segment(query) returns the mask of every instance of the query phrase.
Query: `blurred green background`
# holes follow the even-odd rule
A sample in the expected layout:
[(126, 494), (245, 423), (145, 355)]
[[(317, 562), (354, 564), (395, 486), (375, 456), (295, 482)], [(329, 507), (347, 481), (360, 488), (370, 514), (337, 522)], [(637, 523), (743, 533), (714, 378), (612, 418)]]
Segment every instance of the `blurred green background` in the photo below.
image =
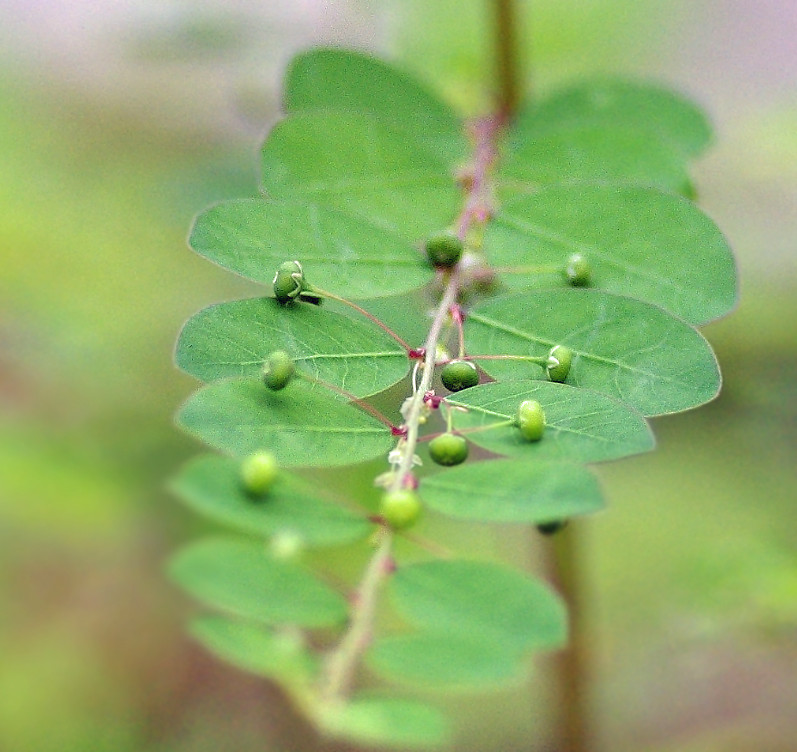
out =
[[(0, 749), (4, 752), (173, 752), (344, 749), (319, 742), (270, 687), (211, 660), (182, 636), (189, 605), (165, 580), (161, 566), (171, 550), (196, 534), (199, 524), (164, 491), (165, 479), (197, 446), (174, 430), (170, 415), (194, 385), (171, 366), (172, 344), (183, 319), (207, 303), (254, 293), (254, 288), (191, 255), (184, 243), (191, 216), (212, 201), (256, 192), (256, 148), (278, 111), (280, 73), (293, 52), (316, 43), (355, 44), (399, 59), (467, 111), (478, 111), (489, 88), (488, 25), (483, 2), (402, 0), (374, 2), (132, 0), (110, 3), (7, 0), (0, 8)], [(522, 49), (535, 88), (541, 92), (573, 76), (609, 71), (661, 79), (696, 99), (710, 112), (718, 130), (715, 148), (695, 169), (701, 204), (726, 232), (738, 255), (743, 295), (735, 315), (706, 328), (724, 370), (725, 387), (719, 400), (694, 413), (656, 421), (658, 452), (600, 470), (611, 509), (586, 524), (593, 645), (595, 731), (604, 748), (626, 752), (785, 752), (797, 746), (797, 401), (793, 384), (797, 370), (797, 46), (797, 8), (791, 0), (582, 0), (578, 3), (521, 2), (529, 42)], [(548, 737), (545, 674), (541, 669), (527, 688), (450, 701), (460, 750), (545, 750)], [(490, 528), (476, 533), (485, 552), (523, 562), (523, 535)]]

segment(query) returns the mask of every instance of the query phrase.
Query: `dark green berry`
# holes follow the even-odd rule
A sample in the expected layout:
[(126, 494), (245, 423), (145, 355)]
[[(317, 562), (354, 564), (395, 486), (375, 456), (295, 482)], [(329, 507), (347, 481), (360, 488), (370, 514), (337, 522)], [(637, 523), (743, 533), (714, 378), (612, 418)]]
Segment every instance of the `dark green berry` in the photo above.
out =
[(275, 391), (283, 389), (288, 383), (293, 375), (295, 370), (294, 361), (288, 353), (280, 350), (272, 352), (268, 357), (263, 367), (263, 381), (268, 388)]
[(566, 526), (568, 522), (567, 520), (557, 520), (554, 521), (538, 524), (537, 529), (542, 535), (552, 535), (558, 532)]
[(448, 232), (444, 232), (429, 238), (426, 242), (426, 251), (429, 262), (435, 266), (451, 267), (458, 263), (462, 255), (463, 249), (463, 243), (455, 234)]
[(276, 299), (282, 304), (286, 304), (295, 300), (303, 290), (305, 286), (304, 275), (301, 264), (297, 261), (286, 261), (279, 266), (273, 280), (273, 288)]
[(450, 391), (454, 392), (475, 386), (479, 383), (479, 376), (478, 371), (475, 365), (468, 361), (458, 360), (454, 360), (445, 365), (440, 374), (443, 385)]
[(546, 372), (550, 380), (556, 382), (564, 382), (570, 370), (572, 359), (572, 351), (568, 347), (561, 345), (556, 345), (549, 351), (546, 367)]
[(253, 496), (262, 496), (266, 494), (274, 483), (278, 474), (278, 465), (275, 456), (267, 451), (258, 451), (246, 457), (242, 462), (240, 468), (240, 475), (243, 486), (247, 493)]
[(591, 267), (587, 259), (580, 252), (569, 256), (565, 269), (565, 275), (569, 283), (574, 286), (585, 286), (590, 283), (591, 273)]
[(467, 459), (469, 449), (467, 440), (462, 436), (451, 433), (443, 433), (430, 441), (429, 448), (430, 457), (435, 463), (445, 466), (452, 466), (460, 464)]
[(385, 523), (395, 530), (403, 530), (413, 525), (419, 517), (421, 512), (421, 502), (416, 492), (410, 489), (400, 489), (392, 491), (385, 492), (380, 501), (379, 512)]
[(524, 438), (529, 441), (537, 441), (541, 439), (543, 435), (545, 427), (545, 416), (541, 404), (535, 400), (526, 400), (521, 403), (518, 409), (516, 420), (516, 424)]

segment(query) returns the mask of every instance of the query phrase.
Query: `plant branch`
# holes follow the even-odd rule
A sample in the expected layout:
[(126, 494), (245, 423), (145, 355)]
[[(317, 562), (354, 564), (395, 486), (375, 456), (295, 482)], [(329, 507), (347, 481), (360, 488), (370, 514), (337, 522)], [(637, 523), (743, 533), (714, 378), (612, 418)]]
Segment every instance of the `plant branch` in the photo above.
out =
[(519, 101), (517, 46), (516, 38), (517, 34), (517, 16), (514, 0), (493, 0), (492, 4), (495, 17), (495, 52), (497, 69), (496, 74), (498, 86), (497, 98), (499, 115), (502, 121), (506, 122), (512, 118), (516, 112)]

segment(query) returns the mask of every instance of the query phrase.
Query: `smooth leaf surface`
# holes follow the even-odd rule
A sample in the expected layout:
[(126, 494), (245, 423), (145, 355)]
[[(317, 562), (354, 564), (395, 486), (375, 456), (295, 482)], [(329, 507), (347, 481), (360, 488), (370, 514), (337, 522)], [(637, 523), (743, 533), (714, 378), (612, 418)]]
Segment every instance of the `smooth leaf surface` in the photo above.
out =
[[(262, 186), (267, 195), (276, 199), (298, 200), (346, 209), (414, 243), (448, 226), (458, 215), (461, 202), (460, 191), (453, 178), (451, 166), (410, 134), (363, 113), (343, 112), (313, 112), (293, 115), (277, 124), (268, 137), (262, 149)], [(349, 292), (350, 297), (357, 297), (358, 293)], [(359, 297), (374, 294), (367, 291)]]
[(366, 656), (368, 666), (377, 674), (388, 679), (425, 688), (433, 687), (439, 689), (484, 689), (486, 684), (494, 686), (518, 678), (521, 673), (521, 662), (517, 652), (499, 642), (479, 640), (460, 634), (420, 632), (415, 634), (386, 637), (379, 640), (373, 645)]
[(330, 735), (348, 739), (357, 743), (403, 749), (421, 749), (438, 747), (448, 743), (450, 736), (450, 729), (444, 717), (426, 702), (361, 693), (345, 705), (328, 711), (321, 720), (322, 728)]
[[(583, 255), (591, 265), (591, 286), (656, 304), (695, 324), (704, 323), (727, 313), (736, 302), (736, 275), (732, 252), (716, 225), (692, 203), (680, 197), (649, 188), (590, 185), (548, 187), (531, 196), (519, 196), (503, 203), (498, 214), (486, 229), (485, 244), (491, 263), (497, 267), (528, 268), (539, 265), (565, 266), (568, 256), (577, 253)], [(520, 273), (501, 275), (502, 281), (513, 288), (532, 286), (563, 286), (567, 284), (563, 274), (532, 275)]]
[(183, 549), (172, 559), (169, 569), (172, 579), (190, 594), (206, 605), (242, 617), (274, 624), (291, 624), (308, 627), (333, 626), (345, 621), (348, 609), (345, 599), (297, 564), (268, 557), (262, 544), (238, 539), (214, 538), (194, 543)]
[(286, 72), (284, 99), (285, 109), (288, 113), (328, 109), (341, 109), (367, 112), (387, 122), (411, 131), (416, 139), (420, 137), (437, 153), (454, 164), (463, 158), (466, 146), (460, 121), (450, 108), (413, 77), (381, 60), (357, 51), (329, 48), (317, 48), (298, 55), (293, 59)]
[(564, 606), (558, 597), (543, 584), (516, 571), (494, 563), (462, 560), (439, 560), (399, 567), (389, 584), (393, 601), (399, 612), (412, 623), (431, 632), (459, 635), (479, 641), (499, 643), (512, 650), (519, 651), (562, 644), (567, 632)]
[(282, 470), (265, 498), (254, 498), (245, 491), (240, 480), (239, 463), (229, 458), (216, 455), (203, 455), (190, 461), (172, 482), (171, 487), (194, 511), (210, 519), (245, 533), (269, 537), (279, 534), (297, 535), (303, 545), (320, 546), (348, 543), (366, 536), (372, 528), (365, 518), (321, 497), (315, 487), (303, 480)]
[(517, 134), (511, 138), (505, 158), (500, 164), (497, 179), (505, 196), (508, 189), (519, 191), (532, 191), (549, 184), (569, 184), (581, 182), (631, 184), (649, 186), (691, 194), (692, 188), (681, 156), (665, 142), (657, 139), (644, 131), (607, 126), (602, 124), (574, 124), (562, 129), (533, 135)]
[(362, 217), (354, 217), (327, 207), (271, 202), (260, 199), (239, 199), (218, 204), (201, 213), (196, 219), (188, 242), (196, 252), (223, 267), (249, 279), (271, 285), (278, 266), (285, 261), (300, 260), (308, 282), (345, 297), (374, 297), (408, 291), (427, 284), (431, 273), (420, 252), (403, 237), (375, 225)]
[(269, 353), (282, 349), (290, 354), (297, 367), (314, 378), (334, 385), (359, 397), (364, 397), (386, 389), (404, 378), (410, 369), (405, 350), (382, 330), (361, 315), (348, 317), (322, 307), (306, 304), (281, 305), (271, 298), (257, 298), (213, 305), (195, 314), (185, 325), (179, 338), (176, 353), (177, 366), (205, 382), (232, 376), (258, 376)]
[[(536, 462), (544, 460), (567, 460), (583, 462), (596, 462), (617, 459), (651, 450), (654, 445), (653, 435), (647, 423), (640, 414), (627, 406), (600, 393), (553, 382), (526, 379), (518, 381), (504, 381), (483, 384), (446, 397), (449, 404), (466, 408), (467, 412), (455, 412), (454, 425), (459, 429), (476, 428), (514, 419), (521, 401), (533, 399), (540, 403), (545, 414), (546, 426), (542, 440), (531, 442), (525, 439), (515, 426), (505, 426), (466, 434), (468, 440), (495, 453), (513, 456)], [(495, 361), (484, 361), (491, 365)]]
[(593, 512), (603, 508), (603, 500), (597, 479), (582, 465), (542, 462), (535, 457), (532, 463), (525, 459), (470, 462), (421, 479), (420, 493), (428, 508), (454, 518), (471, 521), (536, 524), (555, 521)]
[(689, 100), (671, 91), (654, 84), (638, 81), (615, 79), (596, 79), (582, 82), (558, 91), (536, 103), (523, 107), (519, 113), (513, 130), (520, 138), (569, 128), (574, 125), (599, 125), (615, 128), (633, 128), (665, 142), (685, 157), (694, 157), (705, 149), (711, 138), (711, 129), (703, 113)]
[(315, 661), (293, 635), (280, 634), (256, 624), (232, 620), (219, 616), (205, 616), (193, 620), (189, 628), (190, 634), (212, 654), (240, 669), (290, 685), (299, 683), (315, 672)]
[(232, 379), (215, 382), (193, 394), (178, 413), (178, 422), (183, 428), (211, 446), (239, 458), (262, 449), (270, 450), (282, 466), (333, 466), (350, 464), (371, 459), (389, 451), (395, 443), (389, 429), (374, 418), (353, 406), (343, 403), (322, 387), (295, 380), (279, 392), (269, 391), (260, 380)]
[[(686, 410), (711, 400), (718, 392), (720, 384), (719, 370), (711, 348), (699, 332), (682, 320), (651, 304), (595, 290), (570, 289), (566, 290), (545, 290), (501, 296), (478, 305), (470, 312), (465, 324), (466, 349), (471, 355), (487, 353), (544, 356), (554, 344), (564, 344), (573, 350), (574, 356), (567, 383), (605, 393), (650, 416)], [(485, 361), (479, 364), (496, 379), (518, 379), (520, 366), (514, 361)]]

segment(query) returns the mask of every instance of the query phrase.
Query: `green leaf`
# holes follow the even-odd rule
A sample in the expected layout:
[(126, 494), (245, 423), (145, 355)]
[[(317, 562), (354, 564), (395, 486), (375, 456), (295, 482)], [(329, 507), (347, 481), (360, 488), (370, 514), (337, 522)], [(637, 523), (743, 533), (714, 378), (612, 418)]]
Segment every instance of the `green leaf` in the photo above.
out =
[(517, 134), (510, 139), (507, 153), (499, 168), (497, 179), (501, 188), (531, 192), (547, 184), (587, 182), (631, 184), (649, 186), (691, 194), (691, 185), (681, 157), (665, 142), (657, 140), (644, 131), (612, 127), (600, 124), (573, 124), (564, 129), (538, 134)]
[[(262, 186), (267, 195), (276, 199), (297, 200), (337, 207), (359, 215), (414, 243), (447, 226), (457, 218), (461, 203), (460, 191), (455, 182), (451, 166), (406, 132), (366, 114), (349, 112), (315, 112), (292, 115), (276, 125), (265, 142), (262, 152)], [(421, 258), (409, 255), (408, 262)], [(366, 291), (361, 297), (374, 294)], [(372, 283), (368, 274), (366, 285)]]
[(604, 507), (600, 488), (595, 478), (584, 466), (540, 461), (535, 457), (533, 463), (526, 460), (503, 460), (472, 462), (421, 479), (420, 493), (428, 508), (457, 519), (488, 522), (536, 524), (555, 521), (593, 512)]
[[(719, 392), (720, 380), (717, 364), (709, 344), (693, 327), (660, 308), (644, 302), (595, 290), (571, 289), (567, 290), (545, 290), (501, 296), (478, 305), (470, 312), (465, 324), (466, 349), (472, 355), (484, 353), (544, 356), (554, 344), (564, 344), (573, 350), (573, 360), (567, 383), (605, 393), (622, 401), (648, 416), (682, 411), (711, 400)], [(512, 360), (485, 361), (479, 364), (496, 379), (518, 379), (520, 366)]]
[(219, 616), (205, 616), (193, 620), (189, 629), (191, 635), (211, 653), (240, 669), (290, 685), (299, 684), (316, 672), (316, 660), (302, 647), (299, 636), (278, 633), (255, 624), (233, 620)]
[(255, 500), (243, 489), (240, 478), (239, 463), (232, 459), (215, 455), (202, 455), (188, 463), (172, 482), (171, 487), (193, 510), (215, 521), (245, 533), (271, 537), (282, 533), (295, 534), (306, 545), (324, 546), (351, 542), (367, 535), (372, 527), (363, 516), (359, 516), (330, 501), (320, 498), (317, 490), (308, 483), (282, 470), (265, 498)]
[(308, 282), (348, 298), (375, 297), (408, 291), (426, 284), (430, 277), (430, 271), (421, 253), (398, 234), (376, 226), (363, 217), (354, 217), (327, 207), (270, 202), (259, 199), (241, 199), (221, 203), (206, 210), (196, 218), (188, 243), (196, 252), (223, 267), (254, 281), (271, 285), (277, 268), (281, 262), (297, 259), (301, 262)]
[[(499, 213), (487, 227), (484, 241), (491, 263), (499, 268), (550, 265), (564, 267), (569, 256), (578, 252), (589, 261), (593, 287), (638, 298), (661, 306), (692, 323), (699, 324), (726, 314), (736, 302), (736, 275), (732, 252), (716, 225), (692, 203), (680, 197), (649, 188), (588, 185), (548, 187), (531, 196), (520, 196), (502, 203)], [(512, 287), (567, 285), (563, 273), (534, 276), (521, 274), (502, 274), (502, 281)]]
[(564, 604), (545, 585), (518, 572), (495, 563), (459, 560), (439, 560), (399, 567), (389, 584), (393, 601), (399, 612), (415, 625), (431, 632), (459, 635), (480, 641), (499, 643), (512, 650), (518, 651), (562, 645), (566, 637), (566, 621)]
[(449, 724), (440, 713), (425, 702), (362, 693), (356, 696), (345, 705), (327, 710), (320, 720), (322, 730), (329, 735), (350, 740), (362, 744), (408, 749), (420, 749), (438, 747), (447, 744), (450, 738)]
[(364, 397), (384, 390), (403, 379), (410, 369), (406, 351), (382, 330), (361, 315), (350, 317), (312, 305), (299, 304), (284, 306), (269, 298), (243, 300), (211, 306), (194, 315), (185, 325), (179, 338), (176, 353), (177, 365), (189, 374), (206, 381), (233, 376), (258, 376), (269, 353), (282, 349), (290, 354), (298, 368), (313, 378), (330, 383), (359, 397)]
[(520, 674), (520, 657), (516, 651), (499, 642), (480, 640), (461, 634), (423, 632), (414, 634), (388, 637), (378, 640), (367, 653), (367, 665), (376, 673), (385, 678), (425, 688), (432, 687), (440, 689), (484, 689), (485, 685), (496, 685), (517, 679)]
[(317, 48), (298, 55), (292, 60), (285, 77), (284, 107), (288, 113), (327, 109), (335, 109), (367, 112), (389, 123), (412, 131), (415, 138), (419, 137), (437, 153), (454, 164), (464, 157), (466, 145), (460, 120), (449, 108), (417, 80), (383, 61), (357, 51), (325, 48)]
[[(468, 440), (495, 453), (531, 459), (536, 462), (544, 460), (573, 460), (583, 462), (606, 461), (648, 451), (654, 447), (653, 435), (647, 423), (640, 414), (623, 404), (600, 393), (552, 382), (527, 380), (486, 383), (446, 397), (449, 405), (467, 408), (465, 413), (455, 412), (454, 423), (458, 429), (476, 428), (515, 419), (520, 402), (530, 399), (538, 400), (545, 414), (546, 426), (542, 440), (531, 442), (526, 440), (515, 426), (504, 426), (466, 434)], [(494, 361), (484, 361), (491, 366)]]
[(630, 128), (647, 134), (652, 138), (663, 141), (685, 158), (695, 156), (704, 150), (711, 138), (711, 129), (704, 115), (692, 102), (673, 92), (653, 84), (619, 79), (600, 79), (583, 82), (559, 91), (522, 109), (517, 118), (514, 131), (524, 137), (565, 129), (577, 125), (599, 125), (614, 128)]
[(211, 446), (236, 457), (243, 457), (253, 452), (264, 449), (271, 451), (282, 466), (334, 466), (351, 464), (371, 459), (391, 451), (394, 441), (389, 429), (365, 412), (342, 402), (322, 387), (295, 380), (278, 393), (268, 390), (260, 380), (233, 379), (214, 382), (193, 394), (178, 413), (178, 422), (183, 428)]
[(348, 609), (345, 599), (298, 565), (286, 561), (269, 558), (261, 544), (236, 539), (214, 538), (194, 543), (180, 551), (171, 561), (169, 569), (171, 578), (190, 594), (206, 605), (243, 617), (273, 624), (291, 624), (308, 627), (336, 626), (346, 619)]

